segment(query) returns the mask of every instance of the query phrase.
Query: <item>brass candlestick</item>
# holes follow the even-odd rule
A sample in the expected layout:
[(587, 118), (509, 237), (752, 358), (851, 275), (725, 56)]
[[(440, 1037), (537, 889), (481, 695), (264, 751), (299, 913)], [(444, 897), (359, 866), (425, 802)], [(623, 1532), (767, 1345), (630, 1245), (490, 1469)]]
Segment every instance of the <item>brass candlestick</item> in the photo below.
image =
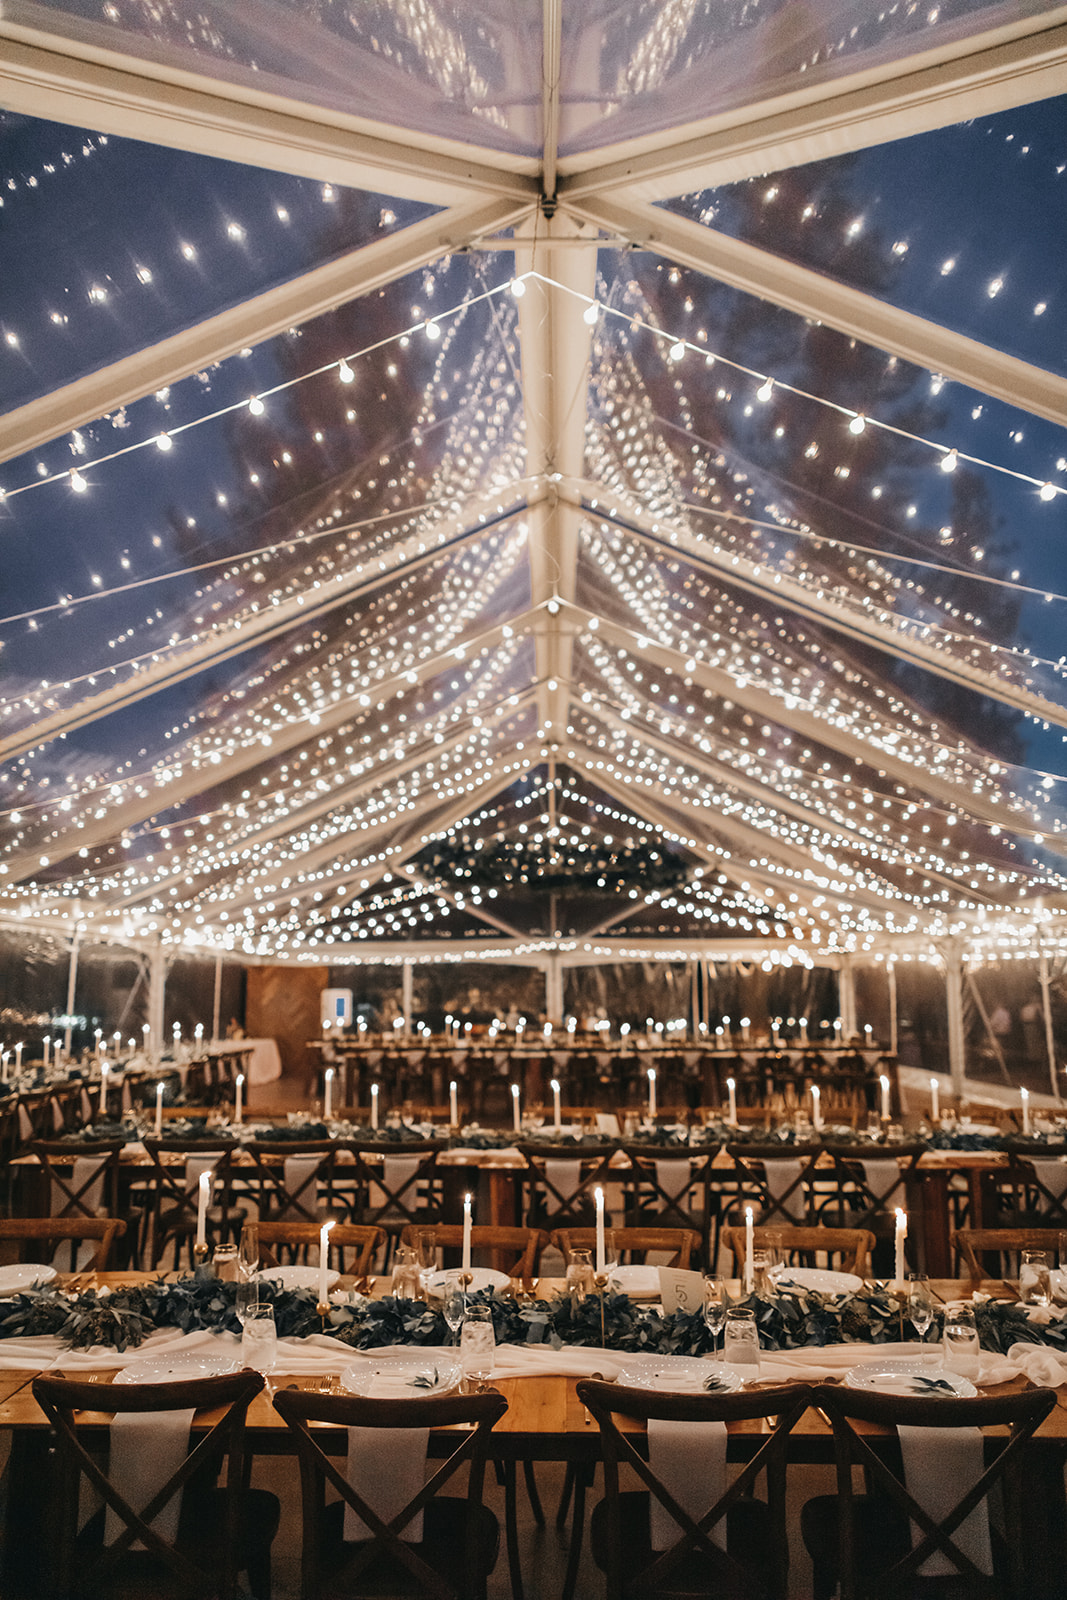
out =
[(325, 1333), (327, 1319), (331, 1308), (327, 1302), (319, 1301), (316, 1305), (316, 1312), (323, 1324), (323, 1330)]
[(599, 1296), (602, 1348), (606, 1348), (605, 1307), (605, 1295), (609, 1280), (608, 1272), (594, 1273), (594, 1287)]
[(205, 1266), (209, 1253), (209, 1248), (206, 1242), (204, 1243), (196, 1243), (194, 1246), (194, 1256), (197, 1266)]

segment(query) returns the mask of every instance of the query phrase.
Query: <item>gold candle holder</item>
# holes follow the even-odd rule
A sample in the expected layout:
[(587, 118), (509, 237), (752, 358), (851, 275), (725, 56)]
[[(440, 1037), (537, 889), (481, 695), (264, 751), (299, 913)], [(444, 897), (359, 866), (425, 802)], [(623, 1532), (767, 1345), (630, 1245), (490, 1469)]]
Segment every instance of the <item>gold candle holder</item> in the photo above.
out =
[(206, 1242), (205, 1243), (195, 1243), (193, 1252), (197, 1266), (205, 1266), (209, 1253), (209, 1248)]
[(606, 1348), (605, 1305), (605, 1295), (609, 1280), (608, 1272), (594, 1273), (594, 1287), (599, 1297), (600, 1309), (602, 1348)]
[(327, 1302), (319, 1301), (316, 1305), (316, 1312), (322, 1321), (325, 1330), (325, 1325), (331, 1308)]

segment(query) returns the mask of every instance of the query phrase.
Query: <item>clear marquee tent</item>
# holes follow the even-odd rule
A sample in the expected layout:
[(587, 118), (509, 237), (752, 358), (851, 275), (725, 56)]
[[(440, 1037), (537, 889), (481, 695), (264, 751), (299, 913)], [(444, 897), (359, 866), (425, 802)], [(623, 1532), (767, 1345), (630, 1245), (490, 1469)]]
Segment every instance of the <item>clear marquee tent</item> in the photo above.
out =
[(0, 26), (0, 909), (12, 1015), (42, 949), (61, 957), (68, 1015), (91, 949), (140, 965), (149, 1022), (162, 1029), (168, 968), (325, 967), (336, 982), (382, 966), (400, 971), (408, 1005), (419, 974), (461, 963), (507, 964), (539, 973), (546, 1013), (561, 1017), (591, 971), (683, 967), (694, 1007), (714, 1023), (740, 971), (786, 981), (793, 1010), (826, 978), (848, 1033), (870, 1014), (933, 1011), (956, 1080), (973, 1058), (1011, 1077), (1005, 1009), (1045, 1087), (1067, 1052), (1066, 584), (1062, 551), (1067, 505), (1067, 7), (977, 0), (493, 0), (1, 0)]

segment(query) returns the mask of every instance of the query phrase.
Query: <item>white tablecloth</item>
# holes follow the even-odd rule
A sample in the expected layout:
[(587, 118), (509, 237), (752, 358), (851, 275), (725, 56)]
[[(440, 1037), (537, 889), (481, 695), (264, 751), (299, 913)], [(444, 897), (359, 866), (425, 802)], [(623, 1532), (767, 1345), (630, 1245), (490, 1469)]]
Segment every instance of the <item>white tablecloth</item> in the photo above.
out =
[(246, 1075), (250, 1085), (271, 1081), (280, 1077), (282, 1072), (280, 1054), (274, 1038), (248, 1039), (225, 1041), (214, 1041), (214, 1048), (221, 1050), (230, 1049), (251, 1050)]
[[(139, 1348), (122, 1353), (99, 1346), (86, 1351), (69, 1351), (52, 1335), (0, 1341), (0, 1370), (54, 1368), (69, 1373), (96, 1368), (122, 1368), (149, 1357), (212, 1354), (240, 1355), (240, 1340), (235, 1334), (165, 1330), (151, 1334)], [(800, 1380), (816, 1382), (824, 1378), (839, 1378), (853, 1366), (886, 1358), (916, 1355), (918, 1346), (913, 1342), (877, 1345), (855, 1344), (761, 1354), (759, 1380)], [(615, 1377), (633, 1357), (590, 1347), (565, 1347), (557, 1352), (542, 1345), (498, 1345), (494, 1375), (501, 1378), (554, 1375)], [(329, 1336), (315, 1335), (302, 1339), (279, 1339), (276, 1372), (284, 1374), (336, 1373), (340, 1367), (381, 1357), (383, 1349), (360, 1352)], [(989, 1384), (1005, 1382), (1023, 1373), (1037, 1384), (1057, 1387), (1067, 1384), (1067, 1362), (1048, 1348), (1018, 1343), (1004, 1357), (983, 1352), (978, 1382)], [(429, 1347), (390, 1347), (410, 1354)], [(937, 1346), (928, 1346), (932, 1358)]]

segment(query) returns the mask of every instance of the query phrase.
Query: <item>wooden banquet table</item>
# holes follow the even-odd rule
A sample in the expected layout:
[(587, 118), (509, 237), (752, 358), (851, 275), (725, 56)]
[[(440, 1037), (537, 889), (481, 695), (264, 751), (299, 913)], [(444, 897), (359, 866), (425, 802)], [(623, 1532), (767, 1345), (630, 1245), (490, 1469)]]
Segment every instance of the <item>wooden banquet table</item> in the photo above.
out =
[[(562, 1351), (505, 1343), (497, 1347), (497, 1374), (491, 1382), (508, 1400), (508, 1409), (490, 1434), (490, 1459), (500, 1462), (504, 1478), (506, 1543), (514, 1597), (523, 1600), (517, 1536), (517, 1466), (528, 1461), (572, 1462), (579, 1466), (569, 1573), (577, 1576), (585, 1495), (600, 1457), (599, 1432), (575, 1393), (579, 1375), (614, 1378), (627, 1361), (625, 1353), (588, 1346), (565, 1346)], [(41, 1474), (47, 1449), (47, 1424), (30, 1388), (37, 1372), (50, 1371), (101, 1384), (101, 1427), (107, 1425), (106, 1388), (118, 1370), (161, 1352), (173, 1358), (211, 1352), (239, 1356), (240, 1344), (235, 1335), (157, 1330), (141, 1348), (121, 1352), (101, 1347), (75, 1352), (59, 1350), (56, 1340), (0, 1340), (0, 1428), (13, 1434), (5, 1539), (6, 1597), (17, 1600), (34, 1595), (32, 1572), (17, 1558), (28, 1532), (42, 1516)], [(1028, 1478), (1028, 1527), (1022, 1534), (1041, 1554), (1031, 1593), (1035, 1600), (1062, 1600), (1061, 1575), (1067, 1568), (1067, 1515), (1064, 1496), (1064, 1462), (1067, 1457), (1067, 1355), (1060, 1361), (1043, 1347), (1025, 1347), (1051, 1359), (1036, 1369), (1039, 1382), (1058, 1382), (1058, 1402), (1035, 1437), (1036, 1452)], [(383, 1356), (381, 1350), (360, 1351), (320, 1335), (279, 1340), (277, 1365), (248, 1411), (247, 1440), (251, 1455), (292, 1455), (292, 1438), (273, 1406), (273, 1391), (283, 1387), (333, 1388), (345, 1366)], [(849, 1367), (874, 1358), (917, 1351), (913, 1340), (904, 1346), (860, 1343), (761, 1354), (760, 1387), (795, 1382), (839, 1381)], [(834, 1441), (823, 1414), (809, 1409), (790, 1437), (789, 1459), (798, 1465), (832, 1463)], [(1023, 1364), (1013, 1366), (1006, 1357), (983, 1353), (982, 1391), (992, 1394), (1012, 1393), (1028, 1386)], [(729, 1460), (746, 1460), (770, 1431), (765, 1419), (729, 1425)], [(143, 1273), (81, 1274), (79, 1285), (110, 1288), (151, 1281), (155, 1275)], [(930, 1285), (940, 1300), (969, 1298), (972, 1284), (942, 1279)], [(1010, 1282), (990, 1280), (981, 1289), (996, 1298), (1018, 1299)], [(348, 1448), (345, 1429), (326, 1430), (326, 1447), (338, 1454)], [(441, 1346), (404, 1346), (403, 1351), (433, 1360), (444, 1354)], [(446, 1436), (437, 1441), (439, 1453), (448, 1449)], [(379, 1280), (378, 1291), (388, 1292), (387, 1280)], [(293, 1494), (299, 1492), (294, 1465)], [(552, 1285), (541, 1280), (542, 1295)]]

